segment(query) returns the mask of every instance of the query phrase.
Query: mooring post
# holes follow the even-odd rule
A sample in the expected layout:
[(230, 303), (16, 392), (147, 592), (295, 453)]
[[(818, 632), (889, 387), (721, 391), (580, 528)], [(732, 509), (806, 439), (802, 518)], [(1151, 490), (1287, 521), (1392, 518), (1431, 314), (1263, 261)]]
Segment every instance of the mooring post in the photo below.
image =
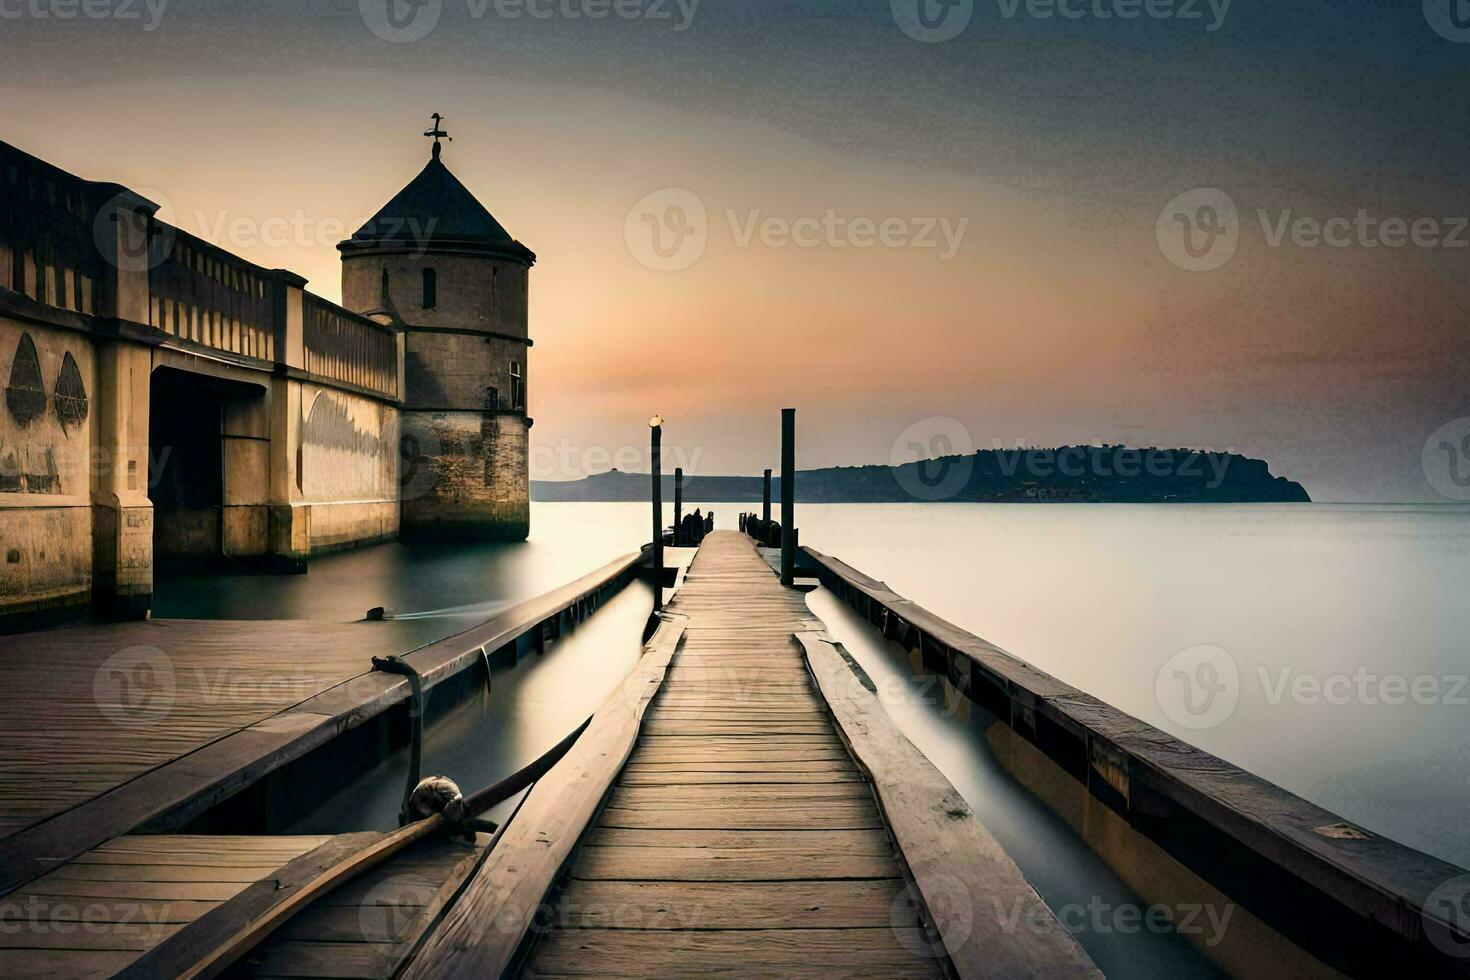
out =
[(675, 470), (674, 504), (674, 530), (675, 538), (674, 545), (681, 545), (682, 524), (683, 516), (684, 470), (680, 467)]
[(769, 541), (769, 534), (768, 527), (771, 521), (772, 511), (772, 469), (765, 469), (764, 476), (763, 509), (762, 513), (763, 533)]
[(657, 415), (650, 420), (651, 432), (652, 507), (653, 538), (652, 542), (655, 585), (654, 592), (654, 611), (663, 609), (662, 584), (664, 573), (661, 469), (661, 442), (663, 419)]
[(795, 486), (795, 430), (796, 409), (782, 409), (782, 484), (781, 581), (783, 585), (790, 586), (794, 584), (796, 534), (794, 524)]

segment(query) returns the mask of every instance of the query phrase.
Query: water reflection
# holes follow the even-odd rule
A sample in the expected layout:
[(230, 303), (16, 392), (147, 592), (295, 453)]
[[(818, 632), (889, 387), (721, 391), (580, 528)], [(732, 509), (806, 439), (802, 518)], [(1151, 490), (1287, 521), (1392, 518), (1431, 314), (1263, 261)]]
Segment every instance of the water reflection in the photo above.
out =
[(407, 635), (421, 644), (470, 628), (506, 607), (553, 590), (639, 548), (647, 536), (647, 507), (639, 504), (533, 504), (531, 540), (518, 543), (393, 542), (320, 557), (311, 561), (309, 573), (302, 576), (187, 574), (160, 575), (156, 583), (154, 617), (166, 619), (288, 619), (348, 622), (362, 619), (371, 608), (384, 607), (395, 619), (415, 625), (406, 628)]
[[(635, 580), (576, 628), (565, 633), (541, 655), (527, 655), (516, 665), (494, 671), (492, 692), (478, 694), (443, 712), (431, 708), (423, 749), (423, 775), (449, 775), (467, 794), (500, 780), (537, 759), (589, 717), (635, 666), (642, 652), (641, 634), (653, 607), (651, 585)], [(395, 828), (408, 765), (408, 752), (404, 749), (384, 759), (320, 805), (312, 814), (282, 830), (286, 833), (323, 834)], [(504, 817), (503, 809), (489, 816)]]

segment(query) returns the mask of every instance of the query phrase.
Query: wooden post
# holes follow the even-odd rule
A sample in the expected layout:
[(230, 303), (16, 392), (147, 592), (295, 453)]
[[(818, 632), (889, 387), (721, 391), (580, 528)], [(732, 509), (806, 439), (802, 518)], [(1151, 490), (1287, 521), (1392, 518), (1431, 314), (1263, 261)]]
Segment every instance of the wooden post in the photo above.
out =
[[(764, 486), (762, 519), (765, 526), (770, 524), (772, 513), (772, 470), (767, 468), (764, 472)], [(763, 528), (763, 535), (770, 533)]]
[(661, 441), (663, 420), (656, 415), (651, 421), (652, 518), (653, 530), (652, 548), (653, 552), (653, 568), (655, 581), (654, 596), (654, 611), (663, 609), (662, 585), (664, 567), (662, 509), (661, 464)]
[(784, 409), (782, 415), (782, 486), (781, 583), (788, 586), (794, 585), (795, 547), (796, 542), (794, 522), (795, 490), (795, 409)]
[(675, 545), (681, 544), (682, 525), (683, 515), (684, 469), (676, 467), (675, 476), (674, 499), (674, 513)]

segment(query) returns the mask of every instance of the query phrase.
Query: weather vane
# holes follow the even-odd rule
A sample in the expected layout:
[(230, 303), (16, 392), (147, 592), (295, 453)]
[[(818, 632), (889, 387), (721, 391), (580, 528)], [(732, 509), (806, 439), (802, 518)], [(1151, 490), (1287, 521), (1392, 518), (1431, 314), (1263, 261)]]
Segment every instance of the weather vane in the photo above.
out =
[(432, 115), (433, 127), (422, 135), (434, 138), (433, 153), (437, 157), (441, 151), (441, 139), (452, 142), (453, 138), (443, 128), (442, 124), (446, 117), (437, 112)]

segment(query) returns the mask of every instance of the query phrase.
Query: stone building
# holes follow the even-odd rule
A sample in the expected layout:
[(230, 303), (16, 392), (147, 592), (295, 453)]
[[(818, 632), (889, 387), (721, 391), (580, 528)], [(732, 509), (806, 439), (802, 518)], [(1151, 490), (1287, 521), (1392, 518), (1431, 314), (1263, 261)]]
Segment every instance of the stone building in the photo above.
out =
[(0, 141), (0, 633), (83, 612), (136, 618), (151, 611), (155, 566), (174, 561), (295, 572), (313, 555), (397, 537), (401, 531), (522, 539), (528, 533), (527, 281), (533, 253), (514, 241), (442, 163), (437, 145), (429, 166), (366, 227), (342, 244), (344, 307), (310, 294), (304, 279), (284, 270), (262, 268), (159, 219), (158, 205), (118, 185), (84, 180)]
[(526, 413), (530, 340), (528, 330), (528, 282), (535, 255), (512, 237), (445, 165), (437, 135), (428, 165), (366, 225), (341, 244), (343, 305), (401, 331), (405, 338), (405, 386), (401, 417), (403, 448), (402, 531), (407, 535), (523, 541), (529, 533), (529, 420)]

